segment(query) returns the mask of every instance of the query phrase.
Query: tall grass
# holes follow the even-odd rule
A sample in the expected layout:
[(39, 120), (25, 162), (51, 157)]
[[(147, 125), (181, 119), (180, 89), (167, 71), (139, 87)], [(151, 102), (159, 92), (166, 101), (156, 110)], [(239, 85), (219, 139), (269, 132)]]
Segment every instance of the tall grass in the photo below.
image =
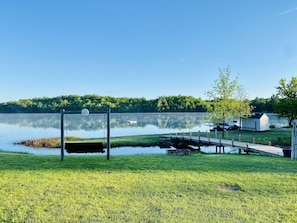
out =
[[(160, 140), (161, 136), (162, 135), (139, 135), (135, 136), (131, 136), (113, 137), (111, 139), (111, 147), (132, 146), (141, 146), (143, 147), (156, 146)], [(30, 140), (25, 140), (19, 143), (29, 147), (40, 148), (44, 147), (49, 148), (59, 148), (61, 144), (60, 145), (61, 141), (60, 137), (57, 137), (53, 138), (45, 138)], [(71, 137), (65, 137), (65, 141), (84, 142), (92, 142), (96, 141), (96, 142), (100, 141), (102, 142), (104, 147), (106, 147), (106, 138), (89, 138), (73, 137), (69, 136)]]
[(189, 156), (174, 156), (156, 155), (114, 156), (108, 161), (102, 156), (68, 156), (62, 163), (58, 156), (41, 156), (20, 154), (0, 153), (0, 200), (0, 222), (294, 222), (297, 218), (297, 163), (288, 159), (276, 157), (238, 155), (213, 155), (197, 154)]

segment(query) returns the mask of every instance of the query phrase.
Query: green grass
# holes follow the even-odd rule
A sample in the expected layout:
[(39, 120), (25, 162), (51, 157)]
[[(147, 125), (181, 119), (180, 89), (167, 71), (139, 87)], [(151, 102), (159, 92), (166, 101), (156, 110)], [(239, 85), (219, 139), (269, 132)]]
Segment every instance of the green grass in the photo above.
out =
[[(272, 129), (269, 131), (263, 132), (241, 131), (228, 131), (228, 133), (225, 133), (225, 138), (232, 139), (236, 141), (240, 141), (244, 142), (264, 144), (268, 145), (269, 144), (276, 146), (285, 147), (290, 147), (291, 143), (292, 130), (285, 128), (280, 128), (276, 129)], [(132, 146), (144, 146), (142, 147), (151, 146), (156, 146), (160, 140), (162, 134), (157, 134), (153, 135), (143, 135), (133, 136), (111, 137), (111, 147)], [(46, 138), (31, 140), (26, 140), (19, 143), (29, 146), (37, 148), (43, 147), (52, 148), (60, 148), (60, 137), (56, 138)], [(102, 141), (105, 148), (106, 146), (106, 138), (86, 138), (72, 137), (70, 136), (65, 138), (65, 141), (85, 141), (89, 142), (98, 141)], [(207, 136), (208, 133), (213, 138), (222, 136), (222, 132), (218, 132), (216, 136), (214, 132), (210, 132), (206, 133), (201, 131), (201, 136)], [(198, 132), (193, 132), (192, 135), (197, 136)], [(189, 135), (189, 133), (185, 133), (183, 134)], [(181, 133), (177, 134), (181, 136)]]
[[(272, 129), (269, 131), (262, 132), (244, 131), (233, 130), (224, 133), (224, 137), (223, 137), (222, 132), (217, 132), (217, 136), (215, 132), (200, 132), (201, 136), (206, 137), (209, 133), (211, 138), (217, 138), (221, 137), (226, 139), (245, 142), (253, 143), (254, 142), (260, 144), (268, 145), (269, 144), (276, 146), (287, 147), (291, 145), (292, 129), (288, 128), (275, 128), (277, 129)], [(193, 137), (198, 135), (197, 131), (192, 133)], [(189, 135), (189, 133), (186, 134)]]
[[(157, 134), (155, 135), (145, 135), (131, 136), (111, 137), (111, 146), (112, 148), (124, 146), (138, 146), (143, 147), (156, 146), (159, 142), (161, 137), (162, 136)], [(102, 141), (105, 148), (106, 144), (106, 139), (101, 139), (93, 138), (89, 139), (88, 138), (84, 139), (79, 139), (75, 141), (86, 141), (90, 142), (95, 141)]]
[(198, 154), (187, 156), (148, 155), (122, 156), (113, 156), (109, 161), (103, 156), (67, 156), (62, 163), (59, 156), (41, 156), (22, 154), (0, 153), (0, 222), (294, 222), (297, 218), (297, 162), (281, 157), (276, 157), (241, 155), (226, 155), (216, 154), (212, 155)]
[[(140, 146), (144, 147), (155, 146), (159, 143), (161, 136), (162, 135), (139, 135), (137, 136), (132, 136), (112, 137), (111, 140), (111, 146), (112, 148), (124, 146)], [(61, 141), (59, 137), (54, 137), (56, 138), (45, 138), (30, 140), (25, 140), (19, 143), (24, 145), (36, 148), (40, 148), (44, 147), (49, 148), (60, 148), (60, 143)], [(104, 147), (106, 147), (106, 138), (87, 138), (75, 137), (69, 136), (71, 137), (65, 137), (65, 141), (67, 142), (71, 141), (78, 142), (92, 142), (96, 141), (96, 142), (100, 141), (102, 142)]]

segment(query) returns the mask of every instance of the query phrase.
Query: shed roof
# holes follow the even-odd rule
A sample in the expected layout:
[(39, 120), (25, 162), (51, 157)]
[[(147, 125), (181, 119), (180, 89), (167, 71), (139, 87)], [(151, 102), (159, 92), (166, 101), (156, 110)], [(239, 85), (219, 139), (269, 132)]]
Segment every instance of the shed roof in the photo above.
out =
[(257, 112), (253, 114), (250, 118), (256, 119), (260, 119), (265, 113), (261, 113)]

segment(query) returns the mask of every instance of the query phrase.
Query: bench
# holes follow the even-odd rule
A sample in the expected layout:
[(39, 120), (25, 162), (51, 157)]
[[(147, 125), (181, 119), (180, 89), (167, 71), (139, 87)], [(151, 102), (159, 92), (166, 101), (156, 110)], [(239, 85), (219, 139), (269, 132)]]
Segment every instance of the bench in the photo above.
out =
[(65, 148), (68, 153), (103, 153), (105, 152), (103, 146), (104, 145), (100, 142), (68, 142), (66, 143), (65, 144)]

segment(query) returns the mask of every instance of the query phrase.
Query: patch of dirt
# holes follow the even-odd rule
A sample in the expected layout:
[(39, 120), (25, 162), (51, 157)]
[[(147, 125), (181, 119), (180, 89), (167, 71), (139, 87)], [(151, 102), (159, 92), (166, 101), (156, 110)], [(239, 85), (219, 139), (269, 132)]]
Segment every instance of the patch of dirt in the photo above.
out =
[(220, 185), (218, 189), (225, 192), (235, 192), (242, 191), (242, 190), (238, 185), (234, 185), (224, 184), (222, 185)]

